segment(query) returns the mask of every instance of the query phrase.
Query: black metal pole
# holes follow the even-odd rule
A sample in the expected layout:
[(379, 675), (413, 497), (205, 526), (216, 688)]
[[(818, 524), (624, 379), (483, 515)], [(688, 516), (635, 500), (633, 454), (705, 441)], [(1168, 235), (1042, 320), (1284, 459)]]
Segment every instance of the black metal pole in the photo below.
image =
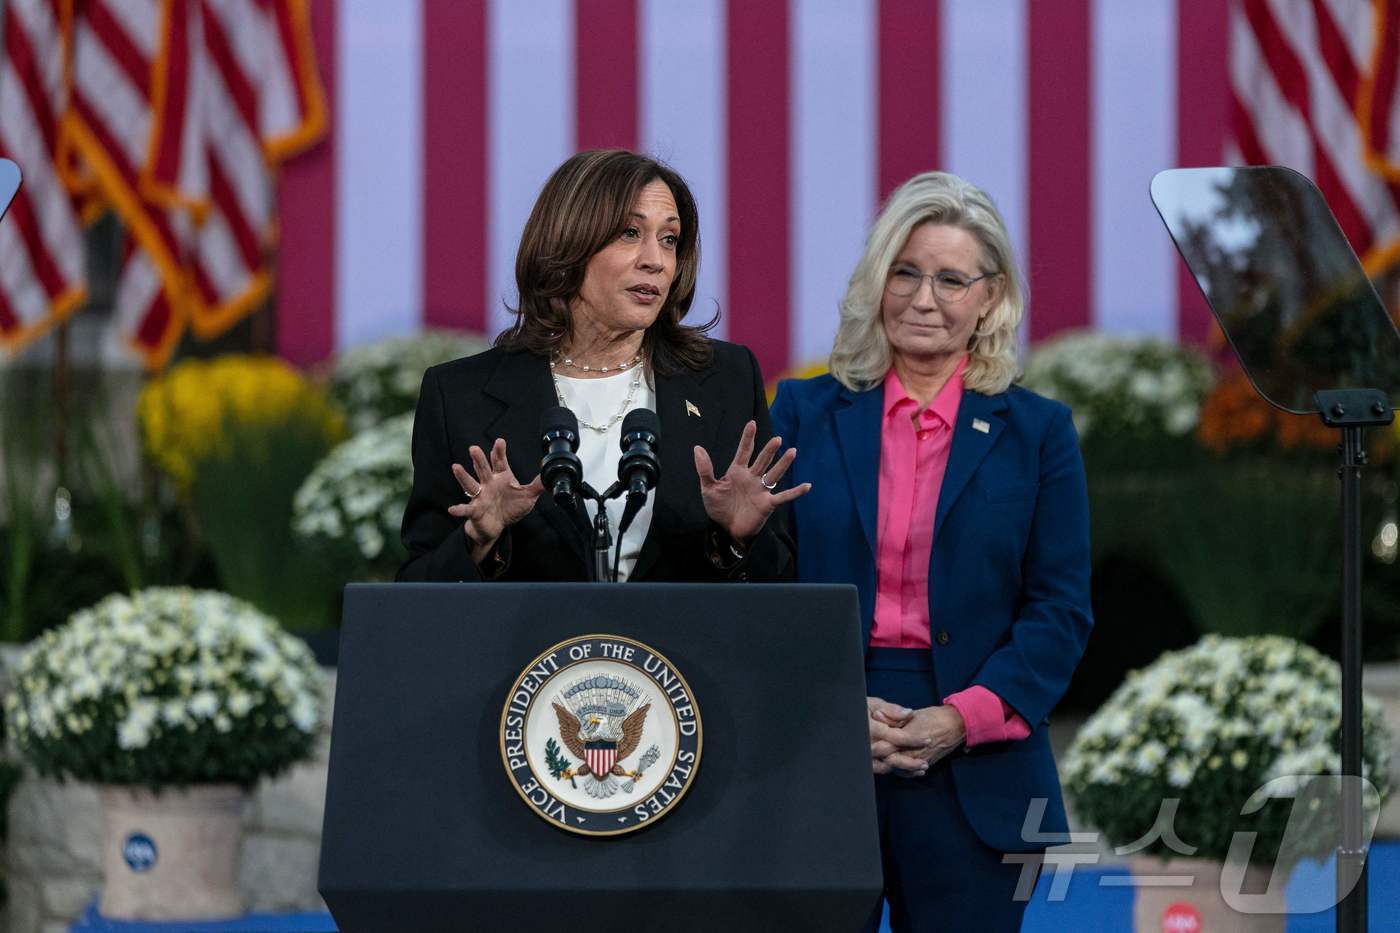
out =
[(1337, 852), (1336, 873), (1337, 895), (1336, 929), (1341, 933), (1365, 933), (1367, 926), (1367, 852), (1362, 836), (1362, 661), (1360, 477), (1365, 458), (1362, 438), (1364, 429), (1358, 425), (1342, 426), (1341, 467), (1343, 543), (1343, 611), (1341, 640), (1342, 696), (1342, 842)]
[(1367, 842), (1363, 837), (1363, 798), (1362, 755), (1364, 736), (1362, 696), (1362, 660), (1361, 471), (1366, 462), (1363, 440), (1364, 427), (1389, 425), (1395, 419), (1388, 394), (1376, 389), (1342, 389), (1316, 391), (1312, 401), (1325, 424), (1340, 430), (1343, 555), (1341, 656), (1342, 680), (1341, 843), (1336, 852), (1336, 929), (1342, 933), (1366, 933), (1368, 909)]

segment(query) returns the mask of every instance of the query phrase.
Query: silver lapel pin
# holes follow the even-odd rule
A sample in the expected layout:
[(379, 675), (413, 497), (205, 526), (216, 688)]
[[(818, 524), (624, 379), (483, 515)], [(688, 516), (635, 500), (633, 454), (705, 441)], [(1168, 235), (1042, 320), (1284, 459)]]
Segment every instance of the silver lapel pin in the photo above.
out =
[(697, 406), (687, 399), (685, 403), (686, 405), (687, 414), (697, 417), (701, 417), (701, 414)]
[(983, 433), (989, 433), (990, 425), (988, 422), (978, 418), (974, 418), (971, 423), (973, 430)]

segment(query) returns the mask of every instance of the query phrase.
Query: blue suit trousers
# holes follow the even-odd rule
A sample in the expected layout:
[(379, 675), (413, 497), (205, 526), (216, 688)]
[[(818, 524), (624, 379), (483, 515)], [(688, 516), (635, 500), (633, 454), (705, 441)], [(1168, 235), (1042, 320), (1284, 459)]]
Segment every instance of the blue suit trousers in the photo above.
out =
[[(894, 933), (1012, 933), (1019, 930), (1028, 900), (1016, 897), (1025, 859), (1003, 864), (1002, 854), (983, 843), (967, 821), (957, 800), (949, 762), (946, 758), (934, 764), (923, 778), (906, 778), (893, 775), (874, 775), (885, 885), (884, 898), (890, 906), (890, 924)], [(867, 653), (867, 694), (914, 709), (942, 703), (928, 649), (870, 648)], [(878, 933), (882, 911), (878, 905), (865, 930)], [(1023, 893), (1027, 896), (1033, 885), (1026, 885)]]

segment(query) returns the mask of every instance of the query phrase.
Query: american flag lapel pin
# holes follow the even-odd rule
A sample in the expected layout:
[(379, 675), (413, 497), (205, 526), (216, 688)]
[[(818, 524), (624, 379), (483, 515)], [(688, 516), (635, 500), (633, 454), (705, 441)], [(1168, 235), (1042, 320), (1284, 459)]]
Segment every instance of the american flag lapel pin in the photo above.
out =
[(984, 434), (989, 433), (990, 425), (988, 422), (979, 418), (974, 418), (972, 421), (972, 429)]
[(701, 413), (696, 405), (687, 399), (685, 403), (687, 414), (697, 417), (701, 417)]

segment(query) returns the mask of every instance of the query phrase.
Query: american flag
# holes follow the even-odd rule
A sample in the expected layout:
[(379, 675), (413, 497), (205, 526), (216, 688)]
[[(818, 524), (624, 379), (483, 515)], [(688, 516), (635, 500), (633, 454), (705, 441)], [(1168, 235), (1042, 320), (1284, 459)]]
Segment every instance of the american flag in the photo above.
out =
[(1361, 80), (1358, 114), (1363, 127), (1368, 165), (1392, 181), (1400, 180), (1400, 0), (1379, 0), (1375, 5), (1374, 29), (1376, 37), (1371, 58)]
[[(1241, 0), (1230, 11), (1231, 111), (1235, 157), (1249, 164), (1283, 163), (1314, 179), (1355, 251), (1373, 272), (1400, 261), (1400, 174), (1390, 178), (1376, 168), (1377, 156), (1393, 150), (1388, 131), (1396, 102), (1394, 64), (1396, 33), (1400, 28), (1400, 0)], [(1388, 55), (1388, 82), (1376, 83), (1376, 69)]]
[[(17, 6), (42, 12), (54, 29), (43, 63), (61, 97), (55, 140), (34, 140), (47, 149), (25, 151), (21, 163), (27, 174), (51, 159), (71, 191), (81, 193), (90, 205), (114, 209), (130, 232), (117, 288), (114, 336), (154, 367), (164, 363), (187, 325), (200, 337), (219, 333), (263, 300), (270, 291), (269, 249), (274, 233), (274, 168), (279, 161), (317, 139), (325, 120), (311, 56), (307, 0), (25, 0)], [(82, 245), (69, 242), (48, 249), (49, 261), (82, 264)], [(7, 154), (25, 129), (0, 110), (0, 125)], [(0, 97), (10, 88), (29, 87), (0, 74)], [(53, 189), (46, 195), (54, 206), (64, 201), (64, 193)], [(63, 306), (51, 301), (47, 317), (59, 317)], [(0, 243), (0, 268), (12, 254)], [(16, 293), (0, 280), (5, 299)]]
[(87, 185), (119, 212), (130, 233), (117, 291), (115, 336), (123, 340), (152, 363), (164, 362), (184, 326), (183, 284), (184, 280), (183, 240), (189, 236), (189, 221), (182, 212), (166, 210), (143, 196), (141, 179), (154, 129), (154, 69), (161, 42), (162, 11), (156, 3), (97, 0), (83, 3), (73, 16), (70, 48), (71, 108), (63, 124), (64, 142)]
[(325, 117), (310, 55), (309, 36), (297, 18), (305, 16), (305, 5), (269, 0), (201, 0), (169, 4), (162, 53), (157, 67), (154, 122), (157, 129), (143, 181), (148, 196), (174, 207), (187, 206), (200, 220), (189, 242), (191, 277), (188, 306), (193, 330), (200, 336), (218, 334), (268, 296), (272, 278), (263, 256), (274, 218), (274, 178), (268, 167), (318, 139)]
[(62, 27), (56, 4), (46, 0), (9, 0), (2, 9), (3, 51), (0, 55), (0, 152), (21, 164), (25, 181), (0, 229), (0, 347), (15, 347), (36, 336), (53, 323), (72, 313), (84, 301), (82, 238), (77, 206), (60, 178), (55, 161), (60, 119), (68, 104), (63, 74)]

